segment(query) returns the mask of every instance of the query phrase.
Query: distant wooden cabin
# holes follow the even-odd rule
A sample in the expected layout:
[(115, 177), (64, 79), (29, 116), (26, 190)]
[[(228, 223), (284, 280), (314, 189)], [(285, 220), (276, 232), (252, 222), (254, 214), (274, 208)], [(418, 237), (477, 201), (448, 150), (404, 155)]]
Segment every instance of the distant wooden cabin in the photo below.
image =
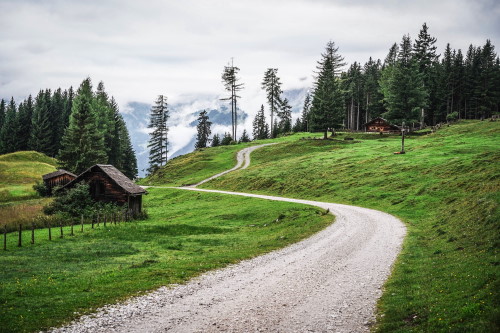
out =
[(111, 165), (104, 165), (98, 164), (91, 167), (67, 184), (64, 188), (70, 188), (83, 181), (90, 185), (90, 192), (91, 196), (95, 201), (116, 203), (121, 206), (125, 206), (135, 214), (142, 212), (142, 195), (148, 193), (143, 188), (137, 185), (128, 178), (120, 171)]
[(392, 133), (398, 133), (401, 131), (399, 127), (391, 124), (386, 120), (380, 117), (378, 117), (374, 119), (363, 125), (364, 128), (365, 126), (365, 131), (368, 132), (373, 132)]
[(45, 185), (49, 190), (51, 194), (52, 193), (52, 189), (56, 186), (63, 186), (78, 177), (76, 175), (68, 171), (61, 169), (60, 170), (47, 174), (43, 175), (42, 178)]

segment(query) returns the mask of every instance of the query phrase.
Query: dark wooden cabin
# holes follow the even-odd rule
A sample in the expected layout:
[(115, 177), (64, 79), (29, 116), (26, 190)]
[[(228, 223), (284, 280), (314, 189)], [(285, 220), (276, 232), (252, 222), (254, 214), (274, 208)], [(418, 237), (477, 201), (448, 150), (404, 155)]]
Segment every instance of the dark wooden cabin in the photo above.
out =
[(42, 178), (45, 185), (49, 190), (52, 194), (52, 189), (56, 186), (63, 186), (78, 177), (76, 175), (72, 173), (62, 169), (59, 170), (48, 174), (43, 175)]
[(363, 127), (365, 127), (366, 132), (373, 132), (392, 133), (398, 133), (401, 131), (399, 127), (391, 124), (386, 120), (380, 117), (378, 117), (374, 119), (363, 125)]
[(125, 206), (135, 214), (140, 213), (142, 209), (142, 195), (148, 193), (144, 189), (133, 182), (120, 171), (111, 165), (105, 165), (97, 164), (88, 169), (63, 188), (70, 188), (82, 181), (90, 185), (90, 193), (92, 198), (96, 201), (116, 203), (121, 206)]

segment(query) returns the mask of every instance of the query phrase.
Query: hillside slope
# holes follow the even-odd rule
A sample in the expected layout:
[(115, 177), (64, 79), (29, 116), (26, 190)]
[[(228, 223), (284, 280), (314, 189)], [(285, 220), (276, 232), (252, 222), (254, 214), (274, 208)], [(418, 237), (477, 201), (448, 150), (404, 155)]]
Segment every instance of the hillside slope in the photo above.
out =
[[(379, 319), (376, 329), (380, 331), (486, 331), (497, 330), (500, 317), (498, 256), (500, 241), (499, 213), (500, 193), (500, 152), (497, 147), (500, 137), (500, 122), (462, 122), (426, 136), (408, 138), (406, 142), (407, 155), (393, 155), (400, 149), (401, 137), (358, 134), (349, 134), (357, 141), (331, 140), (300, 140), (306, 133), (280, 140), (281, 144), (263, 148), (252, 155), (252, 165), (248, 169), (232, 173), (208, 183), (203, 187), (270, 194), (350, 204), (383, 210), (401, 218), (408, 224), (409, 232), (403, 250), (379, 305)], [(176, 182), (166, 168), (163, 173), (172, 182)]]
[(32, 188), (36, 181), (41, 181), (42, 175), (56, 170), (56, 160), (45, 155), (34, 151), (22, 151), (8, 154), (0, 155), (0, 202), (23, 199), (33, 196), (35, 193)]

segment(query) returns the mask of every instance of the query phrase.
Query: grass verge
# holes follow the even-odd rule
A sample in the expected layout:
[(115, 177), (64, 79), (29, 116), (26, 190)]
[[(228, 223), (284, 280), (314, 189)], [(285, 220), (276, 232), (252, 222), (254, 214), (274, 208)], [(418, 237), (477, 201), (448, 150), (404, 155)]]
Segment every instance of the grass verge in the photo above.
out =
[[(38, 231), (35, 245), (29, 245), (29, 234), (24, 234), (26, 246), (16, 248), (17, 234), (9, 234), (8, 252), (0, 251), (0, 330), (7, 332), (29, 332), (36, 331), (65, 323), (100, 306), (165, 285), (183, 282), (208, 270), (218, 268), (280, 248), (304, 238), (322, 229), (332, 222), (332, 216), (317, 208), (303, 205), (210, 193), (194, 193), (189, 191), (150, 188), (145, 203), (150, 216), (149, 220), (97, 228), (92, 231), (87, 224), (84, 234), (77, 231), (75, 236), (57, 239), (58, 229), (52, 229), (53, 240), (49, 243), (46, 229)], [(64, 234), (68, 236), (69, 230), (65, 229)]]
[[(356, 205), (382, 210), (397, 216), (407, 223), (409, 232), (391, 277), (385, 286), (385, 291), (379, 303), (378, 322), (374, 330), (384, 332), (484, 332), (500, 330), (500, 272), (499, 268), (500, 228), (500, 152), (497, 145), (500, 140), (500, 122), (463, 121), (429, 135), (406, 137), (406, 155), (393, 155), (400, 150), (401, 137), (358, 134), (349, 134), (353, 141), (343, 141), (344, 133), (335, 140), (301, 140), (306, 134), (299, 134), (282, 140), (281, 144), (263, 148), (254, 152), (250, 168), (232, 173), (207, 183), (203, 187), (303, 198)], [(168, 181), (176, 182), (174, 176)]]

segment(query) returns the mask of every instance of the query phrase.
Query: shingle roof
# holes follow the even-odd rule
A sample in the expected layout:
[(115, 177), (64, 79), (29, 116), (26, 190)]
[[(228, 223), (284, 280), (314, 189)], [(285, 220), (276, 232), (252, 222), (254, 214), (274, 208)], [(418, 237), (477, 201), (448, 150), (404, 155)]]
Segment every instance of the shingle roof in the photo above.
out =
[(130, 194), (137, 194), (146, 193), (146, 190), (132, 181), (120, 171), (112, 165), (105, 165), (97, 164), (96, 166), (98, 167), (105, 173), (119, 186), (123, 189)]
[(42, 179), (45, 180), (56, 177), (57, 176), (64, 175), (62, 174), (67, 174), (74, 177), (74, 178), (78, 177), (76, 175), (68, 171), (62, 169), (58, 169), (60, 170), (50, 173), (46, 174), (42, 176)]
[(98, 168), (107, 175), (121, 188), (126, 192), (133, 195), (140, 194), (145, 194), (147, 191), (140, 186), (136, 184), (127, 177), (120, 171), (115, 167), (111, 165), (96, 164), (88, 169), (82, 173), (75, 179), (70, 182), (64, 187), (70, 187), (74, 184), (79, 182), (83, 176), (89, 172), (91, 172), (93, 168)]

